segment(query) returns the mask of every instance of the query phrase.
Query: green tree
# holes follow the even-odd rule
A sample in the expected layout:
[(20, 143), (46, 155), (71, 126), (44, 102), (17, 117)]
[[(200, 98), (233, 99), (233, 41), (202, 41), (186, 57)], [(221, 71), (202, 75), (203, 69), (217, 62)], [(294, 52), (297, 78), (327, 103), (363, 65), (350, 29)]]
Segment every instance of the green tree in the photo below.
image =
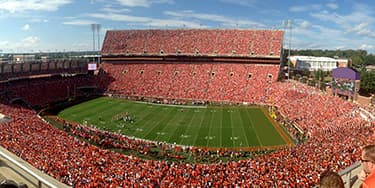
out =
[(375, 55), (371, 55), (373, 54), (366, 56), (364, 59), (364, 65), (375, 65)]
[(351, 57), (352, 61), (352, 66), (355, 68), (361, 68), (364, 61), (363, 60), (364, 57), (361, 56), (356, 54), (357, 55), (354, 55)]
[(318, 70), (314, 70), (314, 78), (313, 78), (315, 83), (317, 83), (319, 88), (321, 88), (323, 83), (324, 77), (325, 77), (324, 72), (324, 71), (320, 69)]
[(369, 95), (370, 94), (374, 94), (375, 92), (375, 72), (373, 72), (367, 71), (363, 69), (361, 72), (361, 78), (360, 89), (361, 94)]

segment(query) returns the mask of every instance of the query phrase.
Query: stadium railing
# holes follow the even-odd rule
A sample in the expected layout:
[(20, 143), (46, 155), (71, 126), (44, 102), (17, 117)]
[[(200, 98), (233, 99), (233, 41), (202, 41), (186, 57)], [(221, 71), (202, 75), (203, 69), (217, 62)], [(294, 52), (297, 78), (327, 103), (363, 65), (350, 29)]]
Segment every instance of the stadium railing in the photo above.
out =
[(345, 185), (345, 187), (349, 188), (354, 187), (358, 187), (361, 185), (358, 185), (360, 182), (357, 175), (359, 172), (361, 165), (361, 164), (359, 161), (357, 162), (345, 169), (339, 172), (339, 173), (344, 181)]
[[(361, 164), (359, 161), (357, 162), (345, 169), (337, 173), (340, 175), (344, 182), (345, 188), (360, 187), (361, 182), (358, 178), (358, 175), (357, 175), (361, 169)], [(319, 188), (319, 186), (317, 185), (312, 188)]]
[[(66, 185), (47, 175), (43, 174), (36, 169), (32, 169), (32, 166), (25, 162), (20, 158), (11, 153), (5, 149), (1, 147), (0, 148), (0, 157), (2, 157), (4, 161), (5, 160), (8, 165), (7, 166), (23, 177), (25, 178), (25, 180), (36, 185), (34, 186), (40, 188), (44, 187), (55, 188), (66, 188), (70, 187)], [(33, 178), (35, 179), (33, 182), (32, 177)], [(35, 184), (35, 180), (37, 183), (38, 184)], [(27, 164), (22, 164), (25, 163)]]

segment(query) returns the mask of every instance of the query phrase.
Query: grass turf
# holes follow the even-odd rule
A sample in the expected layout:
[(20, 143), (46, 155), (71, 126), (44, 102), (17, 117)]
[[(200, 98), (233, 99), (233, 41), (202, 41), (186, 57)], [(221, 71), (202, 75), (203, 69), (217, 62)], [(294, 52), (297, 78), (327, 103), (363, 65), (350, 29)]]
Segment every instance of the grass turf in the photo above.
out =
[[(67, 108), (59, 113), (60, 117), (71, 121), (83, 123), (84, 121), (99, 128), (108, 130), (126, 135), (144, 139), (186, 145), (215, 148), (220, 148), (225, 147), (232, 148), (261, 147), (286, 145), (286, 143), (260, 108), (251, 107), (227, 106), (220, 107), (216, 106), (209, 106), (205, 108), (198, 107), (172, 106), (142, 103), (115, 98), (101, 97)], [(133, 123), (129, 122), (124, 122), (122, 119), (114, 120), (115, 115), (119, 116), (127, 112), (135, 119)]]

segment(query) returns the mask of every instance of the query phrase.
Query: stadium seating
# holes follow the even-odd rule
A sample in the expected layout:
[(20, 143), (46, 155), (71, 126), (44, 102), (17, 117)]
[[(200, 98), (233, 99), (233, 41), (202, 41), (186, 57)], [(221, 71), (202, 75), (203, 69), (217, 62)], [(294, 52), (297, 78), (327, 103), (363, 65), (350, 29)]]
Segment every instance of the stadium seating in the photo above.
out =
[(117, 64), (103, 63), (101, 68), (116, 80), (108, 86), (108, 91), (114, 91), (125, 96), (134, 96), (157, 97), (171, 99), (185, 99), (211, 101), (230, 101), (254, 103), (255, 104), (264, 103), (267, 89), (272, 83), (276, 82), (279, 66), (277, 65), (257, 65), (251, 64), (247, 65), (241, 64), (219, 64), (205, 63), (207, 64), (195, 63), (188, 64), (182, 63), (178, 64), (174, 63), (170, 64), (136, 63)]
[(184, 30), (180, 31), (180, 39), (177, 41), (180, 41), (180, 44), (178, 44), (179, 48), (177, 49), (181, 52), (179, 53), (185, 55), (190, 55), (194, 54), (196, 49), (197, 49), (197, 52), (199, 52), (199, 48), (197, 48), (196, 43), (196, 41), (200, 41), (201, 38), (198, 38), (200, 32), (195, 32), (197, 31), (193, 30), (187, 29), (189, 30)]
[(134, 30), (112, 31), (107, 32), (104, 40), (102, 54), (103, 56), (110, 55), (169, 55), (200, 55), (204, 56), (221, 55), (228, 56), (232, 55), (241, 56), (247, 56), (251, 55), (258, 56), (272, 56), (279, 57), (282, 43), (283, 32), (278, 30), (246, 30), (224, 29), (213, 29), (209, 30), (203, 29), (182, 29), (178, 30)]

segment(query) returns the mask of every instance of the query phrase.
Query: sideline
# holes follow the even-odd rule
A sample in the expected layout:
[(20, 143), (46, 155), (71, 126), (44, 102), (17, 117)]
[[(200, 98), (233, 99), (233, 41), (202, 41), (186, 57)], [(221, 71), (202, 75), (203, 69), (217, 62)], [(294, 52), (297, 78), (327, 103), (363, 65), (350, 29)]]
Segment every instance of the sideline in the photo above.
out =
[(271, 118), (268, 111), (263, 108), (261, 108), (261, 109), (267, 118), (271, 123), (280, 135), (284, 140), (288, 146), (294, 146), (294, 143), (293, 142), (288, 135), (286, 135), (285, 131), (281, 129), (281, 127), (274, 121), (275, 120)]

